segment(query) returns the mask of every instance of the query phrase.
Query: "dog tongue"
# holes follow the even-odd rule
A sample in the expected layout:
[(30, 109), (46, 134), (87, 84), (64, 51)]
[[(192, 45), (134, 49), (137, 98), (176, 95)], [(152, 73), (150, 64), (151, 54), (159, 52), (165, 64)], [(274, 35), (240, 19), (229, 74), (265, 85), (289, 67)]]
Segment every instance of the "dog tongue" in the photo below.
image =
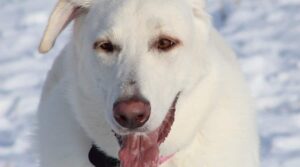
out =
[(119, 152), (119, 156), (121, 163), (121, 167), (158, 167), (159, 159), (159, 144), (158, 140), (159, 134), (159, 130), (150, 133), (146, 135), (135, 135), (133, 134), (123, 137), (123, 142), (121, 150)]

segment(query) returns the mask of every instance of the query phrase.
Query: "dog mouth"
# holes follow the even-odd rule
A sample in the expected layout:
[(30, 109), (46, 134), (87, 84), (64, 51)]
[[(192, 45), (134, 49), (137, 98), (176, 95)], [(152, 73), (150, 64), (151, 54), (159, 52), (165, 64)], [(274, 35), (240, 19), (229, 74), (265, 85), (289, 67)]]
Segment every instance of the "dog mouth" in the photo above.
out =
[(168, 136), (171, 130), (174, 121), (176, 108), (176, 104), (178, 100), (180, 94), (179, 92), (174, 99), (172, 104), (165, 118), (160, 126), (155, 130), (151, 132), (144, 134), (130, 134), (122, 136), (116, 134), (116, 135), (120, 142), (121, 148), (119, 152), (119, 156), (121, 167), (158, 167), (160, 164), (159, 146), (163, 143)]

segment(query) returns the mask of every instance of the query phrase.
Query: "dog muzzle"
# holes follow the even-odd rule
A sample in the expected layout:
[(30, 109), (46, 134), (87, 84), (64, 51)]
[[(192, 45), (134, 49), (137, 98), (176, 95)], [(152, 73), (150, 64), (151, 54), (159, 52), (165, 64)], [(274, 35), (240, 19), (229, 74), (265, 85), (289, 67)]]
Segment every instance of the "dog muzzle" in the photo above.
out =
[[(178, 93), (173, 102), (169, 110), (169, 111), (161, 125), (155, 130), (151, 132), (142, 135), (132, 134), (121, 136), (115, 133), (115, 135), (118, 140), (121, 147), (119, 154), (119, 160), (107, 156), (102, 152), (97, 150), (95, 146), (93, 146), (90, 152), (89, 156), (91, 163), (98, 167), (105, 167), (104, 163), (107, 164), (107, 167), (113, 167), (117, 166), (126, 167), (157, 167), (167, 161), (175, 155), (175, 153), (167, 156), (159, 156), (159, 148), (160, 144), (164, 142), (168, 135), (171, 130), (172, 125), (174, 121), (175, 117), (176, 106), (180, 93)], [(108, 162), (102, 162), (106, 160)]]

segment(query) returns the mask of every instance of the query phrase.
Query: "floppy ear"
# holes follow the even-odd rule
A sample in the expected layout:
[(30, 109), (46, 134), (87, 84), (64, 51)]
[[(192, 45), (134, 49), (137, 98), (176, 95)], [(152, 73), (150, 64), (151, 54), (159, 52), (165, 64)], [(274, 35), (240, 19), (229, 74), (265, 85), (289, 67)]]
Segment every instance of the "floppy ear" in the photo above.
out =
[(59, 0), (49, 19), (48, 24), (45, 31), (39, 47), (39, 52), (42, 53), (46, 53), (52, 48), (54, 44), (56, 39), (59, 35), (70, 22), (81, 14), (87, 9), (90, 4), (90, 0)]

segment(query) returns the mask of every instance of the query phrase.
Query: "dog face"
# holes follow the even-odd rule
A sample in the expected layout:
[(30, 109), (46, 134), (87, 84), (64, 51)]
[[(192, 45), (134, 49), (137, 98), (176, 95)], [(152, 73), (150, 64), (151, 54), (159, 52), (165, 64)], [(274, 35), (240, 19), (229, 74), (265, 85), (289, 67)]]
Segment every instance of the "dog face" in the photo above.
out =
[[(200, 82), (206, 71), (206, 59), (202, 54), (205, 50), (205, 44), (208, 39), (209, 24), (207, 16), (202, 9), (202, 5), (187, 1), (179, 0), (123, 0), (117, 1), (105, 0), (93, 1), (91, 6), (80, 14), (75, 23), (73, 41), (75, 58), (77, 59), (77, 68), (76, 83), (83, 96), (87, 97), (89, 103), (95, 105), (94, 110), (88, 111), (85, 110), (79, 111), (79, 117), (89, 118), (88, 122), (94, 122), (84, 128), (90, 128), (98, 122), (101, 117), (105, 117), (112, 129), (119, 134), (126, 134), (134, 132), (143, 133), (153, 131), (161, 125), (174, 101), (179, 92), (183, 94), (190, 91), (198, 82)], [(121, 126), (114, 116), (114, 104), (123, 99), (129, 99), (133, 97), (137, 97), (143, 99), (149, 103), (151, 110), (149, 117), (143, 125), (133, 130)], [(78, 8), (73, 8), (72, 15), (78, 15)]]
[(118, 133), (125, 133), (129, 131), (125, 128), (122, 128), (115, 120), (113, 114), (113, 105), (118, 99), (129, 98), (133, 96), (139, 96), (149, 101), (151, 108), (150, 119), (137, 131), (152, 131), (160, 126), (177, 94), (188, 89), (202, 77), (203, 71), (201, 64), (203, 57), (195, 54), (203, 41), (206, 34), (202, 34), (202, 41), (197, 38), (199, 31), (197, 28), (205, 28), (198, 26), (191, 7), (187, 4), (179, 0), (170, 0), (162, 2), (157, 0), (146, 0), (142, 2), (134, 0), (114, 2), (108, 1), (96, 3), (90, 10), (88, 14), (80, 22), (80, 26), (75, 34), (79, 34), (76, 40), (77, 52), (80, 58), (84, 71), (81, 80), (94, 81), (96, 86), (92, 90), (88, 84), (86, 90), (90, 89), (94, 92), (99, 92), (99, 96), (106, 96), (101, 98), (95, 97), (97, 99), (105, 99), (106, 103), (105, 107), (106, 117), (114, 130)]

